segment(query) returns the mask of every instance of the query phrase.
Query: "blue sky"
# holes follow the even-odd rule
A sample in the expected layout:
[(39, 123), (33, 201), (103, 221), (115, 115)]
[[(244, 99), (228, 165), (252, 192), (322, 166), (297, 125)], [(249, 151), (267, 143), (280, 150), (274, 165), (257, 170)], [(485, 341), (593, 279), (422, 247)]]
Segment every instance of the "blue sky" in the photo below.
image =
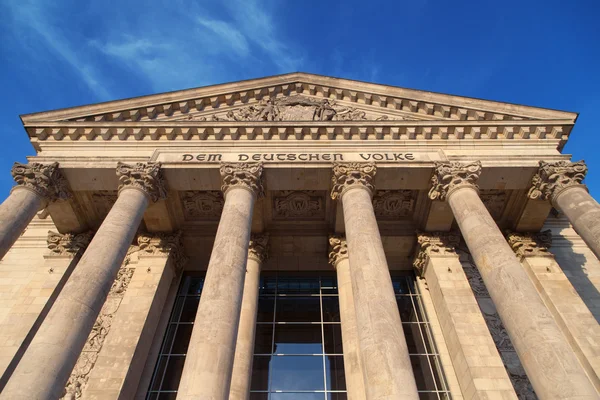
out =
[(600, 144), (598, 128), (592, 124), (600, 108), (600, 2), (596, 0), (446, 1), (423, 0), (401, 1), (283, 1), (235, 0), (231, 1), (131, 0), (86, 2), (79, 0), (0, 0), (0, 76), (1, 92), (0, 130), (3, 145), (0, 149), (0, 199), (4, 199), (13, 183), (10, 173), (11, 164), (35, 153), (18, 118), (21, 114), (296, 71), (300, 71), (480, 98), (579, 112), (580, 116), (565, 151), (576, 160), (585, 159), (590, 169), (586, 182), (594, 196), (600, 198), (600, 157), (596, 154)]

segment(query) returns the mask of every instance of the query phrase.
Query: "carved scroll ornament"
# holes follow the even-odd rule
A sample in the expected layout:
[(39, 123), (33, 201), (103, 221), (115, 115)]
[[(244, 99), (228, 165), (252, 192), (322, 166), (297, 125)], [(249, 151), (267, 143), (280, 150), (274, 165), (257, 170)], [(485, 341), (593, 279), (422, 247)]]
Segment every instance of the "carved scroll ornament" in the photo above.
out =
[(348, 258), (348, 252), (347, 243), (345, 237), (337, 235), (331, 235), (329, 238), (329, 250), (330, 248), (329, 257), (329, 262), (335, 269), (338, 263), (343, 260)]
[(353, 186), (362, 186), (368, 189), (368, 190), (372, 195), (375, 189), (373, 183), (373, 179), (376, 173), (376, 167), (374, 163), (363, 163), (352, 162), (348, 163), (334, 163), (332, 181), (333, 186), (331, 194), (331, 198), (334, 199), (340, 198), (346, 190)]
[(460, 235), (455, 232), (421, 232), (417, 234), (417, 249), (413, 264), (414, 267), (420, 276), (424, 276), (429, 258), (435, 255), (447, 255), (451, 254), (456, 255), (456, 248), (458, 247), (460, 240)]
[(552, 234), (551, 229), (536, 233), (526, 233), (508, 232), (506, 236), (509, 244), (517, 256), (521, 257), (536, 256), (547, 256), (552, 254), (548, 251), (552, 244)]
[(11, 173), (18, 186), (31, 190), (50, 201), (69, 199), (72, 195), (66, 180), (59, 169), (59, 163), (44, 164), (36, 163), (23, 164), (15, 162), (12, 168)]
[(550, 200), (553, 201), (559, 193), (568, 188), (575, 186), (581, 186), (587, 190), (586, 186), (581, 183), (587, 173), (587, 167), (584, 161), (574, 162), (562, 161), (551, 163), (540, 161), (538, 171), (532, 180), (532, 186), (528, 193), (529, 198), (534, 199)]
[(253, 258), (259, 262), (259, 263), (263, 263), (268, 257), (268, 252), (269, 248), (268, 244), (269, 238), (268, 234), (252, 234), (249, 244), (248, 253), (248, 258)]
[(224, 194), (230, 189), (234, 187), (241, 187), (249, 190), (257, 196), (259, 197), (264, 195), (262, 181), (262, 177), (263, 167), (262, 163), (222, 163), (220, 169), (220, 173), (223, 183), (221, 189)]
[(78, 234), (62, 234), (50, 231), (49, 230), (47, 238), (47, 245), (52, 255), (75, 255), (78, 251), (86, 248), (93, 237), (93, 233), (89, 232)]
[(127, 187), (133, 187), (141, 190), (149, 196), (152, 202), (154, 202), (167, 197), (167, 192), (166, 185), (161, 172), (161, 162), (138, 163), (131, 165), (119, 162), (117, 166), (117, 175), (119, 182), (119, 192)]
[(449, 193), (459, 188), (468, 187), (474, 188), (478, 190), (477, 182), (481, 173), (481, 162), (477, 161), (469, 164), (465, 164), (458, 162), (447, 163), (435, 162), (435, 170), (432, 179), (432, 186), (429, 192), (429, 196), (431, 200), (440, 200), (445, 201)]

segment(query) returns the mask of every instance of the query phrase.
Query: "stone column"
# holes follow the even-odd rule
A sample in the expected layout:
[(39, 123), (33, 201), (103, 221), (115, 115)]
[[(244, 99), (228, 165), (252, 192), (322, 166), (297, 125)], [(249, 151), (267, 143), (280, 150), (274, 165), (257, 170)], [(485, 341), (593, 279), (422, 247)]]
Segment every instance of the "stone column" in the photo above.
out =
[(11, 173), (17, 184), (11, 191), (10, 195), (0, 206), (0, 258), (1, 260), (23, 232), (38, 211), (46, 207), (49, 202), (61, 199), (68, 199), (71, 195), (67, 183), (58, 168), (58, 163), (47, 164), (33, 163), (28, 164), (14, 163)]
[(376, 172), (376, 165), (369, 163), (333, 164), (333, 178), (332, 199), (340, 199), (343, 209), (351, 275), (356, 313), (359, 340), (360, 356), (363, 368), (365, 388), (368, 400), (393, 399), (418, 399), (418, 394), (389, 271), (372, 203), (374, 188), (372, 181)]
[(330, 236), (329, 241), (330, 246), (329, 261), (332, 266), (336, 269), (337, 275), (343, 350), (344, 354), (344, 366), (347, 391), (348, 400), (366, 400), (366, 396), (362, 364), (360, 359), (358, 335), (354, 297), (352, 291), (352, 282), (349, 263), (346, 238), (339, 236)]
[(262, 172), (262, 164), (237, 163), (238, 164), (222, 164), (220, 171), (223, 182), (222, 188), (225, 198), (225, 202), (218, 227), (187, 354), (177, 396), (177, 400), (195, 400), (199, 399), (226, 400), (229, 396), (242, 299), (250, 238), (252, 217), (255, 200), (262, 192), (261, 176)]
[(433, 233), (418, 233), (417, 238), (417, 251), (414, 264), (417, 274), (425, 278), (436, 312), (439, 317), (444, 339), (448, 347), (453, 367), (456, 372), (463, 396), (469, 399), (518, 399), (505, 368), (461, 264), (456, 249), (460, 241), (459, 233), (435, 232)]
[(156, 201), (167, 196), (161, 175), (159, 163), (137, 164), (133, 166), (119, 163), (117, 169), (119, 180), (119, 197), (95, 235), (69, 279), (62, 290), (0, 396), (0, 399), (14, 399), (49, 400), (58, 398), (62, 395), (65, 385), (106, 298), (113, 282), (141, 221), (145, 210), (150, 201)]
[(249, 395), (252, 373), (257, 311), (258, 307), (258, 300), (260, 281), (260, 273), (261, 267), (268, 254), (268, 235), (252, 235), (250, 240), (244, 285), (242, 303), (237, 340), (236, 344), (231, 385), (229, 400), (240, 400), (249, 399)]
[(584, 161), (575, 162), (561, 161), (554, 163), (548, 163), (541, 161), (538, 172), (534, 177), (528, 194), (530, 198), (537, 199), (550, 200), (553, 206), (564, 213), (576, 231), (600, 260), (600, 204), (593, 198), (589, 194), (586, 186), (581, 183), (587, 172), (587, 167)]
[(600, 338), (600, 326), (556, 261), (553, 254), (549, 250), (552, 244), (552, 235), (551, 230), (537, 233), (524, 233), (508, 232), (507, 237), (508, 242), (521, 262), (526, 271), (539, 292), (570, 343), (576, 355), (600, 394), (600, 342), (589, 338)]
[[(103, 400), (134, 399), (139, 383), (165, 302), (173, 278), (178, 275), (187, 261), (181, 240), (181, 231), (173, 234), (159, 233), (140, 233), (137, 237), (137, 246), (132, 246), (137, 252), (130, 251), (130, 256), (133, 260), (129, 267), (133, 267), (133, 272), (128, 283), (121, 286), (121, 298), (109, 326), (104, 328), (108, 331), (94, 364), (88, 376), (87, 386), (83, 387), (85, 377), (77, 373), (77, 366), (71, 375), (71, 388), (77, 390), (78, 386), (83, 389), (83, 400)], [(119, 283), (113, 286), (113, 293), (118, 291)]]
[(432, 180), (432, 187), (429, 193), (431, 199), (447, 200), (453, 212), (464, 239), (508, 333), (538, 397), (542, 399), (597, 399), (597, 393), (554, 319), (539, 295), (536, 289), (479, 197), (476, 183), (481, 173), (481, 162), (468, 164), (454, 163), (436, 163), (436, 167)]

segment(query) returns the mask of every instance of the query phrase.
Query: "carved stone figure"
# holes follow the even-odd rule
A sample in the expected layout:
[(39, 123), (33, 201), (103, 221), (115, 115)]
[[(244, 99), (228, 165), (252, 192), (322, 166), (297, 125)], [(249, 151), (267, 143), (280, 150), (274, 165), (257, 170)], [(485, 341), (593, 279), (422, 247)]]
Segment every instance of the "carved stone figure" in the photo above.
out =
[(46, 198), (50, 201), (69, 199), (72, 195), (66, 180), (60, 171), (58, 162), (47, 164), (33, 163), (25, 164), (14, 162), (11, 173), (18, 186), (25, 187), (37, 193), (41, 196)]
[(134, 187), (143, 191), (149, 195), (152, 202), (166, 198), (167, 194), (166, 185), (161, 172), (161, 162), (138, 163), (131, 165), (119, 162), (117, 166), (117, 175), (119, 182), (119, 191), (126, 187)]
[(93, 236), (92, 231), (79, 234), (62, 234), (50, 231), (48, 231), (47, 244), (49, 249), (53, 255), (72, 255), (77, 254), (78, 251), (86, 248)]
[(544, 256), (551, 255), (549, 249), (552, 244), (552, 234), (551, 229), (537, 233), (525, 233), (507, 232), (507, 239), (509, 244), (518, 257), (535, 256)]
[(252, 234), (250, 239), (248, 253), (248, 257), (252, 257), (256, 259), (259, 263), (263, 263), (268, 257), (268, 253), (269, 247), (268, 243), (269, 239), (269, 234)]
[(338, 235), (331, 235), (329, 238), (329, 250), (330, 248), (329, 257), (329, 263), (335, 268), (338, 262), (344, 259), (348, 258), (348, 252), (347, 243), (345, 237)]
[(320, 193), (313, 191), (281, 191), (275, 195), (273, 200), (274, 204), (274, 218), (279, 219), (307, 219), (322, 218), (324, 215), (324, 207), (325, 199)]
[(333, 173), (332, 180), (333, 186), (331, 194), (331, 198), (335, 200), (342, 195), (345, 190), (352, 186), (359, 185), (366, 187), (372, 194), (374, 191), (374, 186), (372, 182), (376, 172), (376, 167), (374, 163), (365, 163), (352, 162), (348, 163), (335, 163), (333, 167)]
[(262, 181), (262, 175), (263, 167), (262, 163), (223, 163), (220, 168), (220, 172), (223, 183), (221, 189), (224, 194), (232, 187), (243, 187), (253, 192), (259, 197), (264, 195)]
[(478, 190), (477, 182), (481, 173), (482, 166), (480, 160), (469, 164), (457, 162), (446, 163), (438, 162), (435, 163), (435, 170), (432, 179), (432, 184), (429, 193), (430, 200), (438, 200), (445, 201), (450, 192), (459, 188), (466, 187), (471, 187)]
[(529, 198), (534, 199), (551, 200), (564, 190), (572, 186), (581, 185), (584, 178), (587, 173), (587, 167), (584, 161), (574, 162), (562, 161), (551, 163), (540, 161), (538, 171), (532, 180), (532, 186), (528, 193)]
[(391, 219), (396, 218), (410, 216), (414, 210), (416, 192), (411, 190), (386, 190), (384, 191), (377, 191), (373, 199), (373, 204), (375, 215), (379, 218), (387, 218)]
[(460, 241), (460, 235), (455, 232), (419, 232), (417, 235), (417, 251), (413, 263), (413, 265), (419, 276), (424, 276), (429, 257), (433, 255), (441, 255), (456, 254), (456, 248)]

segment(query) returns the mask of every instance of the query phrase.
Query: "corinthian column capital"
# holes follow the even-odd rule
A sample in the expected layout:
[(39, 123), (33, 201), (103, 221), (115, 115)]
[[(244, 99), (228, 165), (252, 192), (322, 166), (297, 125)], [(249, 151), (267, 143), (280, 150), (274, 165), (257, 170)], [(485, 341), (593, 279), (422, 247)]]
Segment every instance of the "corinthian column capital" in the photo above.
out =
[(126, 188), (135, 188), (143, 192), (154, 202), (166, 198), (167, 194), (166, 185), (161, 172), (161, 162), (137, 163), (133, 165), (118, 162), (116, 171), (119, 182), (119, 192)]
[(178, 231), (174, 233), (140, 233), (137, 237), (137, 243), (140, 253), (148, 255), (171, 255), (175, 269), (177, 271), (181, 270), (187, 261), (184, 251), (184, 247), (182, 241), (182, 231)]
[(243, 188), (250, 191), (259, 198), (265, 193), (263, 192), (262, 177), (263, 167), (262, 163), (223, 163), (220, 167), (220, 174), (223, 182), (221, 188), (222, 192), (226, 195), (227, 191), (235, 187)]
[(472, 163), (466, 164), (458, 162), (445, 163), (439, 162), (435, 162), (435, 170), (431, 182), (431, 188), (429, 192), (429, 198), (432, 200), (440, 200), (445, 201), (450, 193), (459, 188), (469, 187), (478, 191), (477, 182), (481, 173), (482, 166), (480, 160)]
[(62, 234), (51, 231), (48, 231), (47, 242), (48, 247), (52, 255), (62, 256), (65, 255), (75, 255), (80, 250), (87, 248), (93, 236), (91, 231), (79, 234)]
[(72, 194), (69, 188), (66, 180), (59, 170), (59, 165), (57, 162), (49, 164), (32, 163), (26, 164), (15, 162), (12, 168), (11, 173), (18, 186), (26, 188), (36, 193), (50, 201), (71, 198)]
[(552, 236), (551, 229), (536, 233), (527, 233), (507, 232), (507, 241), (515, 253), (518, 257), (539, 256), (549, 256), (553, 255), (548, 251), (552, 244)]
[(376, 165), (373, 163), (365, 163), (351, 162), (349, 163), (335, 163), (333, 167), (333, 174), (332, 179), (333, 187), (331, 193), (331, 198), (334, 199), (341, 198), (344, 193), (352, 187), (362, 187), (368, 190), (373, 197), (375, 189), (373, 183), (373, 179), (376, 173)]
[(587, 173), (587, 167), (584, 161), (574, 162), (562, 161), (551, 163), (540, 161), (538, 171), (532, 180), (532, 185), (528, 193), (529, 198), (547, 200), (553, 201), (563, 190), (575, 186), (583, 187), (587, 190), (586, 186), (581, 183)]
[(417, 235), (417, 249), (413, 263), (413, 265), (419, 275), (424, 276), (427, 264), (430, 257), (434, 255), (441, 256), (455, 254), (460, 241), (460, 235), (455, 232), (419, 232)]
[(338, 263), (343, 260), (348, 258), (348, 252), (346, 238), (342, 236), (338, 235), (331, 235), (329, 238), (329, 250), (330, 248), (329, 257), (329, 262), (335, 269)]
[(248, 257), (256, 260), (260, 263), (263, 263), (268, 257), (268, 252), (269, 248), (268, 244), (269, 238), (268, 234), (252, 234), (249, 244), (248, 253)]

